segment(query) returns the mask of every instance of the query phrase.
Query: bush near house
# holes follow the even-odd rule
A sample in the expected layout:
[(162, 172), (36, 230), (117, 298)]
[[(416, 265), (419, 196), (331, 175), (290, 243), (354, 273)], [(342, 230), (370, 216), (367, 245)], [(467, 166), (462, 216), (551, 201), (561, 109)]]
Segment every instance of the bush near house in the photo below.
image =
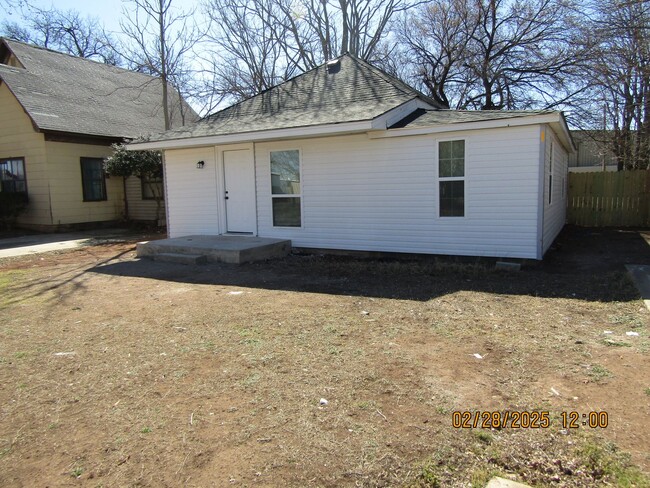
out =
[(8, 229), (12, 228), (19, 214), (23, 212), (26, 208), (28, 203), (28, 198), (26, 193), (0, 192), (0, 229)]
[[(133, 175), (144, 181), (150, 180), (161, 179), (163, 174), (162, 161), (162, 156), (160, 152), (148, 150), (132, 151), (127, 150), (124, 144), (113, 144), (114, 153), (104, 161), (104, 170), (109, 174), (115, 176), (122, 177), (124, 184), (124, 194), (125, 220), (129, 220), (129, 211), (126, 187), (126, 179)], [(164, 195), (156, 191), (152, 186), (150, 189), (157, 204), (156, 217), (157, 222), (160, 218), (162, 202)]]

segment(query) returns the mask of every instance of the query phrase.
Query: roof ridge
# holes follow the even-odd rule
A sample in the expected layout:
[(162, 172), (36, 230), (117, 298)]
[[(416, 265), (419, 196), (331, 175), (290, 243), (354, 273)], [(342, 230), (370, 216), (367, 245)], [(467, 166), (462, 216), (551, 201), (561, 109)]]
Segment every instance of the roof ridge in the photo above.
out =
[(207, 120), (234, 108), (254, 98), (262, 95), (313, 72), (326, 67), (331, 62), (347, 57), (356, 62), (371, 70), (385, 82), (389, 84), (405, 94), (420, 97), (438, 109), (438, 104), (431, 98), (399, 79), (387, 73), (383, 70), (366, 61), (359, 57), (351, 54), (348, 50), (338, 56), (328, 60), (312, 68), (264, 90), (258, 93), (245, 98), (229, 106), (205, 116), (200, 120)]
[(16, 43), (32, 49), (35, 49), (58, 55), (66, 56), (75, 60), (93, 63), (96, 65), (106, 67), (106, 68), (138, 75), (153, 79), (159, 79), (158, 77), (137, 71), (102, 62), (92, 59), (58, 51), (53, 49), (17, 40), (0, 36), (0, 41), (5, 43), (16, 57), (20, 60), (9, 44)]
[(325, 62), (299, 74), (261, 91), (260, 92), (245, 98), (229, 106), (215, 112), (208, 114), (200, 120), (207, 120), (211, 118), (246, 102), (256, 97), (260, 96), (295, 80), (324, 67), (330, 62), (341, 58), (347, 54), (351, 57), (348, 52), (330, 60), (325, 61)]
[(416, 96), (421, 97), (437, 109), (441, 109), (435, 101), (430, 97), (396, 77), (388, 73), (384, 70), (363, 59), (348, 52), (347, 54), (353, 59), (359, 62), (375, 72), (378, 75), (388, 83), (397, 88), (404, 93), (409, 94), (413, 94)]

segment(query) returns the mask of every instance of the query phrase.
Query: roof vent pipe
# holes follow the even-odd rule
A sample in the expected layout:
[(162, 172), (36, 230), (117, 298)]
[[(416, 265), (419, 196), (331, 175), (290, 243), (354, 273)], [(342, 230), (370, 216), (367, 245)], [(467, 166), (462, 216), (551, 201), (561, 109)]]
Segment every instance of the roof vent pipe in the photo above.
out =
[(327, 62), (326, 66), (327, 68), (327, 73), (330, 74), (335, 74), (339, 72), (341, 67), (341, 64), (340, 59), (335, 59)]

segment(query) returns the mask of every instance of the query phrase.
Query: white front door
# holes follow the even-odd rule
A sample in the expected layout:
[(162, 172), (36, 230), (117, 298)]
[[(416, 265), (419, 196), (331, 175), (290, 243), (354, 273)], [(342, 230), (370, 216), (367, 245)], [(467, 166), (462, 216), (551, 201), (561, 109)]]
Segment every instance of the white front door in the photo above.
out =
[(226, 207), (226, 232), (243, 233), (256, 233), (256, 205), (254, 164), (251, 150), (235, 150), (223, 152)]

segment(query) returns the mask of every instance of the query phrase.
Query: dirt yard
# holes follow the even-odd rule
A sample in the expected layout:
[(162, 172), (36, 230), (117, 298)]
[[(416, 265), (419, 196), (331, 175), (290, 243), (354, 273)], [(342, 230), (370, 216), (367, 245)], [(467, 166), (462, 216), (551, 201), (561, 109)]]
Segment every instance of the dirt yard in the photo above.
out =
[[(496, 272), (489, 261), (420, 259), (384, 260), (299, 255), (260, 264), (187, 266), (136, 259), (133, 241), (115, 242), (76, 250), (0, 260), (0, 486), (194, 486), (479, 486), (496, 473), (536, 486), (650, 486), (650, 316), (624, 272), (624, 263), (650, 264), (650, 247), (639, 232), (568, 229), (544, 262), (515, 273)], [(549, 412), (549, 428), (481, 428), (482, 412)], [(477, 428), (453, 428), (455, 411), (480, 415)], [(590, 412), (607, 412), (607, 428), (586, 428)], [(575, 428), (564, 427), (562, 413), (579, 412)]]

